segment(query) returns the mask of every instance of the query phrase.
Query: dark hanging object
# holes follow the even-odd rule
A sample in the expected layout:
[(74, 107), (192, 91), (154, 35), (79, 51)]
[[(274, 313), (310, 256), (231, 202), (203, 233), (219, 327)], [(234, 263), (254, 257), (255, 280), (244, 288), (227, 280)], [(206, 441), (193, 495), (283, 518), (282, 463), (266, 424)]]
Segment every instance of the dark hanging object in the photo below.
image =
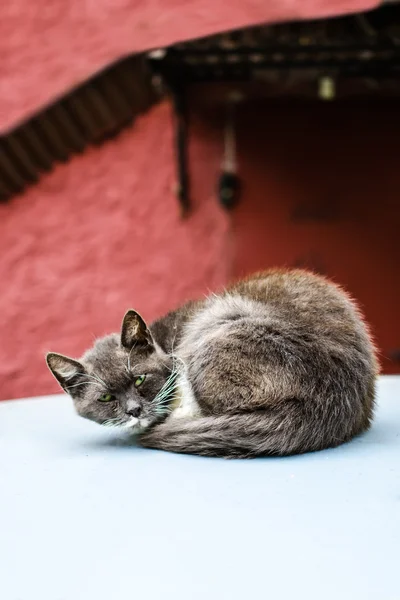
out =
[(235, 207), (239, 199), (240, 195), (240, 191), (241, 187), (239, 178), (235, 173), (229, 172), (222, 172), (219, 179), (218, 190), (218, 195), (220, 203), (227, 209), (229, 210)]
[(175, 149), (177, 161), (177, 194), (181, 208), (181, 217), (187, 216), (190, 208), (189, 185), (189, 180), (187, 160), (187, 116), (184, 90), (182, 86), (175, 85), (172, 90), (172, 95), (175, 114)]
[(222, 206), (228, 210), (230, 210), (235, 207), (239, 200), (241, 188), (240, 180), (237, 174), (236, 145), (235, 122), (235, 108), (236, 104), (241, 98), (235, 94), (228, 101), (224, 141), (224, 155), (221, 174), (219, 178), (218, 187), (218, 197)]

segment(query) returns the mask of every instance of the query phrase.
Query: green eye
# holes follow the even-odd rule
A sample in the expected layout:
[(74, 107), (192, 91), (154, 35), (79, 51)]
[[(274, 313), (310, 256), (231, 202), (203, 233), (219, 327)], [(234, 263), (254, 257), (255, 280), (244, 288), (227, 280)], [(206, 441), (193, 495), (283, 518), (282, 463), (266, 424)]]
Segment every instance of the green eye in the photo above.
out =
[(101, 402), (110, 402), (114, 400), (115, 400), (115, 396), (114, 396), (110, 394), (104, 394), (98, 398), (98, 401)]
[(139, 387), (143, 383), (146, 378), (146, 375), (141, 375), (135, 379), (134, 385), (135, 387)]

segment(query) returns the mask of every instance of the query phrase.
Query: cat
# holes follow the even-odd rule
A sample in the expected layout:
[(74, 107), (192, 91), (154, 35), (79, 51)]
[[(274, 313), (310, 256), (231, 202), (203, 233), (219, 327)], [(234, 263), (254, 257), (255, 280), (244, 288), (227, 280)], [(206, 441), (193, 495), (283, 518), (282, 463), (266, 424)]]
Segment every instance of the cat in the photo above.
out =
[(137, 433), (140, 445), (169, 451), (210, 456), (247, 458), (265, 455), (288, 455), (318, 450), (339, 445), (368, 429), (373, 418), (375, 383), (379, 369), (375, 348), (367, 327), (354, 301), (340, 287), (322, 277), (303, 270), (273, 271), (261, 273), (238, 282), (222, 292), (198, 301), (192, 301), (147, 326), (141, 315), (130, 309), (124, 317), (120, 334), (114, 333), (98, 340), (79, 361), (54, 353), (47, 354), (47, 364), (65, 392), (71, 395), (78, 414), (104, 425), (118, 426)]

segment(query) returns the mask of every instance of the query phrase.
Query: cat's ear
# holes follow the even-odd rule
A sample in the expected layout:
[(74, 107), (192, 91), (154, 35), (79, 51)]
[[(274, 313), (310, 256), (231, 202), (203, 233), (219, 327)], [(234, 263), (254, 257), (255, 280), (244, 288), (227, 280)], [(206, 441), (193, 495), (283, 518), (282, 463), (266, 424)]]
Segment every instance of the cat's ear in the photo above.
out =
[(63, 389), (68, 392), (68, 388), (72, 385), (76, 384), (83, 375), (85, 375), (85, 369), (81, 363), (71, 358), (55, 353), (48, 353), (46, 356), (46, 360), (48, 367)]
[(121, 330), (121, 345), (128, 350), (131, 350), (133, 346), (152, 348), (154, 344), (152, 336), (146, 324), (140, 315), (135, 310), (129, 310), (124, 317)]

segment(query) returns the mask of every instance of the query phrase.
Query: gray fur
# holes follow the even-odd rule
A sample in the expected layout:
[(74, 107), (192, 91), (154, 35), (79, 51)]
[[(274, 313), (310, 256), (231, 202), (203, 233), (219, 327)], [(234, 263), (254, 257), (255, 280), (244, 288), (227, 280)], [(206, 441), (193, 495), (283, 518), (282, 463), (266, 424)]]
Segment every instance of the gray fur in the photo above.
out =
[[(325, 279), (303, 271), (271, 271), (241, 281), (222, 293), (197, 303), (190, 303), (158, 320), (149, 327), (131, 310), (125, 318), (121, 336), (114, 334), (101, 340), (77, 363), (84, 373), (98, 377), (117, 396), (113, 407), (96, 402), (96, 385), (80, 384), (79, 375), (76, 387), (68, 387), (60, 374), (60, 360), (72, 361), (59, 355), (48, 355), (48, 365), (63, 387), (73, 398), (79, 414), (102, 423), (109, 422), (111, 409), (119, 424), (129, 423), (125, 408), (133, 400), (139, 404), (143, 415), (139, 439), (142, 445), (177, 452), (230, 457), (253, 457), (261, 455), (283, 455), (313, 451), (341, 444), (367, 429), (373, 417), (375, 382), (378, 366), (371, 337), (356, 305), (341, 289)], [(171, 418), (178, 377), (172, 378), (163, 402), (164, 411), (154, 409), (154, 399), (171, 374), (182, 363), (199, 408), (199, 417)], [(133, 377), (148, 372), (147, 384), (137, 391), (132, 384)], [(128, 374), (126, 367), (128, 355), (136, 370)], [(64, 361), (64, 372), (72, 375)], [(138, 331), (131, 324), (140, 323)]]

